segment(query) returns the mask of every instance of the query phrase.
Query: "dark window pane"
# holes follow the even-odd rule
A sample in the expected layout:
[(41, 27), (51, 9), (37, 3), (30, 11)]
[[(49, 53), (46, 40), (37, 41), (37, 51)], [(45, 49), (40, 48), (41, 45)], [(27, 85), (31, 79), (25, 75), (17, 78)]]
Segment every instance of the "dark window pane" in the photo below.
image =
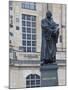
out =
[(16, 30), (19, 30), (19, 26), (16, 26)]
[(10, 25), (11, 29), (13, 26), (11, 23)]
[(32, 16), (32, 21), (36, 21), (36, 16)]
[(27, 33), (31, 33), (31, 28), (27, 28)]
[(22, 26), (26, 26), (26, 22), (24, 21), (22, 21)]
[(16, 52), (13, 52), (13, 58), (16, 59)]
[(24, 44), (22, 45), (26, 45), (26, 41), (21, 42)]
[(35, 79), (35, 75), (31, 74), (31, 79)]
[(40, 84), (40, 80), (36, 80), (36, 84)]
[(27, 26), (31, 26), (31, 22), (27, 22)]
[(36, 29), (32, 28), (32, 33), (36, 33)]
[(33, 11), (34, 9), (34, 3), (30, 3), (30, 7)]
[(27, 34), (27, 39), (31, 39), (31, 34)]
[(22, 27), (22, 32), (26, 32), (26, 28), (24, 27)]
[(11, 32), (8, 33), (12, 36), (13, 36), (13, 33)]
[(36, 47), (32, 47), (32, 52), (36, 52)]
[(12, 48), (9, 48), (9, 49), (10, 54), (13, 50)]
[(30, 79), (31, 75), (30, 75), (26, 77), (26, 79)]
[(31, 52), (31, 47), (27, 47), (27, 52)]
[(32, 46), (36, 46), (36, 41), (32, 41)]
[(31, 20), (31, 16), (29, 15), (27, 15), (27, 20)]
[(36, 3), (34, 1), (34, 10), (36, 10)]
[(22, 4), (24, 4), (26, 9), (29, 9), (29, 2), (25, 2)]
[(22, 37), (24, 39), (26, 39), (26, 34), (23, 34)]
[(40, 76), (36, 75), (36, 79), (40, 79)]
[(32, 22), (32, 27), (36, 27), (36, 22)]
[(27, 46), (31, 46), (31, 41), (27, 41)]
[(31, 85), (35, 85), (35, 80), (31, 80)]
[(26, 19), (26, 15), (22, 14), (22, 19), (25, 20)]
[(19, 18), (16, 18), (16, 22), (19, 22)]
[(27, 79), (26, 84), (29, 85), (30, 85), (30, 80), (28, 81)]
[(36, 35), (32, 35), (32, 40), (36, 40)]

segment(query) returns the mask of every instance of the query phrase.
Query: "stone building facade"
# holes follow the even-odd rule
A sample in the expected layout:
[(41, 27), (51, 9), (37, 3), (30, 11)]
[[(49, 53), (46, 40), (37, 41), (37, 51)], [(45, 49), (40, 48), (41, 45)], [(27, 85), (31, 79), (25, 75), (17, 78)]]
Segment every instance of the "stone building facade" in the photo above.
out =
[(62, 4), (56, 4), (48, 3), (50, 4), (44, 3), (31, 2), (13, 1), (9, 1), (9, 34), (9, 83), (9, 88), (20, 88), (39, 87), (41, 86), (40, 75), (41, 77), (40, 70), (40, 58), (41, 46), (42, 34), (41, 23), (41, 19), (45, 17), (47, 10), (50, 10), (52, 12), (54, 20), (59, 24), (60, 31), (59, 36), (58, 42), (57, 45), (57, 52), (56, 56), (57, 60), (56, 61), (58, 65), (58, 85), (66, 85), (66, 5)]

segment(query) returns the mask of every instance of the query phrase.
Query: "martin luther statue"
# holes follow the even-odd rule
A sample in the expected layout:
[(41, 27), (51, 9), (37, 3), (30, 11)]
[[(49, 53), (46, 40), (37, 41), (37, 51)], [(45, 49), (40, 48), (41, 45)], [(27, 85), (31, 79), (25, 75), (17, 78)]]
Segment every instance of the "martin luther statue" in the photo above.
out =
[(56, 44), (58, 40), (59, 30), (58, 25), (59, 27), (59, 25), (55, 23), (52, 17), (52, 13), (49, 11), (47, 11), (46, 16), (46, 18), (42, 19), (41, 23), (42, 33), (42, 39), (41, 52), (41, 65), (55, 62), (56, 60)]

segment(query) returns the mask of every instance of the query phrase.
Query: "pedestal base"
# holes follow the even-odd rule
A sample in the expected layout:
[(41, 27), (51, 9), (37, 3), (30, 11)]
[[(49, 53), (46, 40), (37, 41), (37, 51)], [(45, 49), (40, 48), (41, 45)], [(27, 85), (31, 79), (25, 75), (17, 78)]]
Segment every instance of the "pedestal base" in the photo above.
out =
[(40, 68), (41, 74), (41, 87), (50, 86), (58, 86), (58, 78), (57, 71), (58, 67), (57, 64), (46, 64), (40, 67), (42, 68)]

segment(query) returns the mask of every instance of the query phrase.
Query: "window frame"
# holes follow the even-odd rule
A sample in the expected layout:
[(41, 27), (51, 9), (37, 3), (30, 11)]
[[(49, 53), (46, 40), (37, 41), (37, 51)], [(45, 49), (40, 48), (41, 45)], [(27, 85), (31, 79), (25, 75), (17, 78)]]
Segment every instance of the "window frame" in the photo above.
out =
[[(22, 44), (23, 45), (23, 49), (26, 47), (26, 49), (25, 52), (29, 52), (28, 48), (31, 47), (31, 49), (30, 52), (36, 52), (36, 44), (35, 45), (33, 45), (33, 41), (35, 41), (35, 43), (36, 43), (36, 26), (35, 27), (32, 27), (32, 22), (35, 22), (36, 25), (36, 16), (33, 15), (22, 14), (22, 17), (24, 17), (24, 18), (22, 18), (22, 21), (20, 21), (26, 23), (26, 26), (25, 25), (22, 25), (22, 42), (23, 40), (26, 40), (26, 45), (25, 46)], [(31, 26), (27, 26), (27, 23), (29, 21), (31, 23)], [(27, 44), (28, 41), (31, 41), (31, 45), (30, 46)], [(23, 38), (24, 33), (26, 35), (26, 38)], [(32, 20), (32, 17), (34, 17), (35, 19), (34, 20)], [(35, 29), (35, 32), (32, 31), (33, 29)], [(30, 17), (30, 20), (27, 17), (29, 16)], [(30, 32), (27, 30), (30, 29)], [(35, 35), (35, 39), (33, 37)], [(25, 28), (25, 31), (23, 30)], [(35, 47), (35, 50), (34, 50)], [(28, 38), (28, 37), (30, 37)], [(26, 18), (25, 17), (26, 17)], [(24, 51), (23, 52), (24, 52)]]
[(19, 30), (20, 29), (19, 26), (16, 26), (16, 30)]
[(21, 6), (22, 8), (32, 10), (36, 10), (36, 2), (23, 2)]
[[(27, 76), (26, 79), (26, 88), (39, 87), (41, 86), (41, 80), (39, 75), (35, 74), (31, 74)], [(33, 78), (30, 77), (33, 75)], [(27, 83), (28, 81), (29, 83), (30, 84)], [(38, 79), (37, 77), (38, 75)], [(38, 81), (40, 82), (37, 82)]]

